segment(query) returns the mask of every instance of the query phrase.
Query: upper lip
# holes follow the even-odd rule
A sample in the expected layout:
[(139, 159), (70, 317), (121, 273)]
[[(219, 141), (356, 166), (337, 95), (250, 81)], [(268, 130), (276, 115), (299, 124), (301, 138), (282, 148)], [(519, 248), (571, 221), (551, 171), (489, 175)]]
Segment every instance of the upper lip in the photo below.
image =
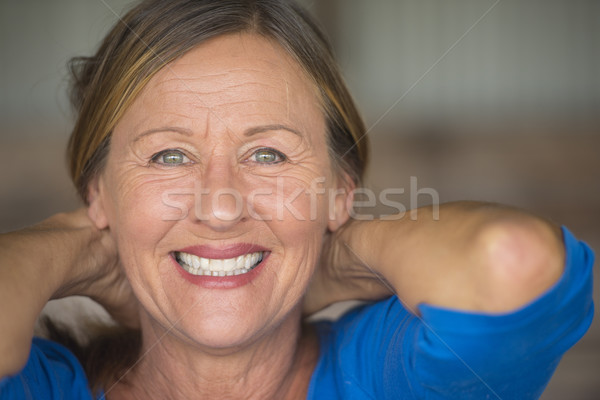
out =
[(248, 243), (237, 243), (235, 244), (228, 245), (221, 247), (215, 247), (207, 245), (196, 245), (187, 247), (176, 251), (191, 254), (201, 258), (214, 259), (228, 259), (251, 253), (268, 251), (269, 250), (259, 245)]

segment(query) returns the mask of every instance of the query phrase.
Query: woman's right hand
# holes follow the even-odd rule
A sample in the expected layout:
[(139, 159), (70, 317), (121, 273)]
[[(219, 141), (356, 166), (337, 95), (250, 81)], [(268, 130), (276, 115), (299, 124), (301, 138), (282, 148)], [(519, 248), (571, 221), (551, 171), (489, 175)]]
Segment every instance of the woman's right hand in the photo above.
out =
[(54, 256), (57, 262), (62, 262), (66, 272), (63, 281), (52, 295), (51, 299), (56, 299), (76, 295), (87, 296), (101, 304), (116, 321), (128, 327), (134, 328), (139, 326), (138, 303), (132, 291), (128, 281), (120, 265), (116, 245), (109, 230), (98, 230), (88, 216), (86, 207), (70, 212), (57, 214), (37, 225), (26, 230), (30, 232), (45, 235), (53, 235), (52, 241), (56, 243)]

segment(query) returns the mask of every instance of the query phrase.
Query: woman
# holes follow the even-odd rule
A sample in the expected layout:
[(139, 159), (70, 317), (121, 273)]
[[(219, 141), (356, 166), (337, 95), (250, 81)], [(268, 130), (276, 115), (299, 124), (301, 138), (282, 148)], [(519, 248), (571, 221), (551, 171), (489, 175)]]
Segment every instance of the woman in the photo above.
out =
[[(73, 101), (79, 115), (68, 147), (72, 178), (87, 207), (72, 213), (57, 215), (31, 228), (0, 237), (2, 340), (2, 397), (90, 398), (89, 385), (98, 399), (167, 398), (329, 399), (334, 398), (535, 398), (542, 392), (562, 354), (584, 334), (591, 321), (591, 251), (568, 232), (538, 217), (502, 206), (466, 202), (441, 205), (438, 221), (427, 208), (413, 211), (413, 217), (391, 221), (349, 221), (349, 206), (366, 164), (365, 129), (331, 57), (329, 46), (310, 18), (294, 4), (278, 1), (145, 1), (133, 9), (111, 31), (96, 54), (76, 65)], [(98, 301), (133, 333), (126, 349), (120, 348), (115, 338), (104, 340), (100, 354), (84, 353), (86, 372), (68, 350), (54, 342), (32, 338), (33, 326), (42, 306), (50, 299), (82, 294)], [(302, 316), (345, 298), (375, 301), (352, 311), (334, 323), (302, 324)]]

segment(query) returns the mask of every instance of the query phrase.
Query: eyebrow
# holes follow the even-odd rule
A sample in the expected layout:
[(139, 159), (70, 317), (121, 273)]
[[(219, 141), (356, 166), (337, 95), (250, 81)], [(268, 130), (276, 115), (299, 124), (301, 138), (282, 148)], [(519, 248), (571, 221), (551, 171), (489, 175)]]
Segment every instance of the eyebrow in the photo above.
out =
[(301, 132), (295, 129), (285, 125), (277, 124), (273, 124), (271, 125), (266, 125), (254, 127), (247, 129), (244, 133), (245, 136), (251, 136), (259, 133), (276, 130), (285, 130), (295, 134), (295, 135), (302, 136)]
[[(285, 130), (299, 136), (303, 136), (301, 132), (295, 129), (285, 125), (279, 124), (273, 124), (267, 125), (253, 127), (249, 128), (244, 132), (244, 136), (251, 136), (260, 133), (277, 130)], [(192, 136), (193, 132), (187, 129), (177, 127), (165, 126), (167, 127), (154, 128), (144, 131), (134, 138), (134, 143), (149, 135), (161, 132), (173, 132), (181, 134), (187, 136)]]
[(165, 126), (167, 127), (154, 128), (144, 131), (135, 137), (134, 143), (149, 135), (161, 132), (173, 132), (181, 134), (187, 136), (191, 136), (194, 134), (190, 130), (182, 128), (177, 127)]

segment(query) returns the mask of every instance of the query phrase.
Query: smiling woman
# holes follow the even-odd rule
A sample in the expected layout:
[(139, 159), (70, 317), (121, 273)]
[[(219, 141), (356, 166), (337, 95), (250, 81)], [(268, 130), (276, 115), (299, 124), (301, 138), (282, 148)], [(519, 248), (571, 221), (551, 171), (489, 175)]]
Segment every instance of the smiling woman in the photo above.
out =
[[(406, 219), (350, 221), (353, 191), (360, 183), (368, 152), (364, 126), (339, 74), (323, 35), (304, 11), (286, 0), (206, 1), (144, 1), (127, 13), (109, 34), (95, 56), (76, 61), (73, 101), (79, 115), (69, 144), (71, 174), (86, 208), (56, 216), (28, 229), (0, 236), (0, 312), (4, 321), (0, 337), (1, 398), (43, 397), (108, 398), (370, 399), (375, 398), (536, 398), (543, 390), (562, 354), (584, 334), (591, 320), (591, 250), (568, 232), (541, 218), (499, 205), (464, 202), (440, 205), (439, 220), (426, 208)], [(59, 343), (32, 337), (34, 321), (48, 299), (85, 295), (100, 302), (126, 330), (98, 337), (92, 332), (86, 345), (65, 341), (78, 358)], [(368, 300), (335, 322), (306, 323), (302, 318), (339, 300)], [(65, 340), (50, 324), (56, 341)], [(44, 278), (38, 272), (41, 264), (48, 266)]]
[[(320, 100), (312, 83), (281, 47), (256, 34), (237, 33), (223, 36), (202, 43), (154, 75), (121, 117), (111, 136), (111, 149), (107, 155), (102, 172), (91, 180), (89, 200), (92, 219), (99, 229), (110, 228), (116, 239), (120, 258), (133, 290), (145, 311), (141, 318), (143, 332), (161, 332), (153, 324), (172, 328), (169, 337), (210, 347), (225, 348), (246, 345), (261, 330), (273, 331), (285, 321), (296, 324), (298, 320), (287, 317), (300, 303), (320, 254), (322, 238), (327, 229), (327, 198), (321, 198), (314, 221), (298, 220), (287, 212), (276, 218), (277, 184), (283, 186), (283, 197), (297, 190), (309, 191), (313, 180), (324, 177), (323, 186), (333, 189), (337, 185), (327, 150), (325, 120), (320, 107)], [(162, 193), (176, 191), (193, 193), (181, 200), (187, 210), (194, 210), (186, 219), (165, 221), (171, 210), (162, 201)], [(235, 202), (245, 199), (256, 188), (272, 194), (261, 196), (252, 206), (264, 219), (253, 219)], [(310, 215), (310, 197), (301, 195), (290, 204), (302, 215)], [(195, 206), (195, 183), (205, 190), (200, 209)], [(166, 132), (153, 128), (165, 124), (177, 128)], [(198, 291), (198, 287), (238, 289)], [(222, 195), (225, 191), (238, 193), (236, 197)], [(276, 125), (290, 129), (264, 129)], [(154, 133), (139, 136), (138, 131)]]

